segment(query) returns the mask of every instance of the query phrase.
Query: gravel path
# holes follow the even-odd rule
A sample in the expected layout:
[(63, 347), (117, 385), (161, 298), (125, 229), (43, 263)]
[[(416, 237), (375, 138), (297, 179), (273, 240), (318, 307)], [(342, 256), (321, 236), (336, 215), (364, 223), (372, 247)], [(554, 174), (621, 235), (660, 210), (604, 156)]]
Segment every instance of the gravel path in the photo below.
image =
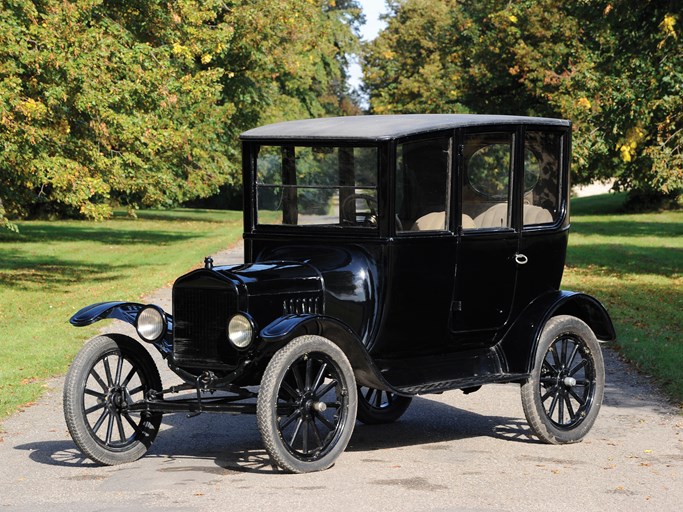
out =
[[(531, 438), (522, 413), (518, 385), (490, 385), (467, 397), (458, 391), (416, 398), (403, 419), (389, 426), (357, 426), (348, 449), (329, 471), (305, 475), (285, 475), (272, 469), (262, 445), (253, 416), (201, 415), (191, 419), (179, 414), (165, 416), (160, 434), (147, 456), (134, 463), (115, 467), (100, 467), (81, 457), (67, 433), (61, 410), (62, 379), (51, 380), (41, 401), (8, 419), (0, 436), (0, 511), (165, 511), (214, 510), (383, 511), (525, 511), (577, 509), (588, 511), (634, 510), (679, 511), (683, 500), (683, 415), (667, 402), (647, 379), (624, 365), (608, 347), (605, 351), (607, 374), (606, 399), (595, 426), (583, 443), (565, 446), (542, 445)], [(214, 256), (216, 264), (241, 262), (241, 245)], [(170, 289), (164, 288), (148, 298), (164, 307), (170, 307)], [(178, 380), (167, 370), (161, 373), (166, 386)]]

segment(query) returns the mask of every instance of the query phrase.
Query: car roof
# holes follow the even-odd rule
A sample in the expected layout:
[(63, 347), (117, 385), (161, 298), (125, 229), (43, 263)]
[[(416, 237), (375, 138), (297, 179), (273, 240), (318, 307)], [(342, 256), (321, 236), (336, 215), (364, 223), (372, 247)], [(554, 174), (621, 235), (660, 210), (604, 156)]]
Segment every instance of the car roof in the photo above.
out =
[(375, 115), (334, 117), (289, 121), (271, 124), (249, 130), (241, 134), (241, 140), (266, 139), (276, 141), (310, 141), (330, 139), (344, 140), (375, 141), (392, 139), (463, 127), (470, 127), (494, 125), (511, 125), (520, 124), (550, 127), (568, 127), (572, 124), (568, 120), (535, 117), (494, 115), (450, 114), (403, 114), (401, 115)]

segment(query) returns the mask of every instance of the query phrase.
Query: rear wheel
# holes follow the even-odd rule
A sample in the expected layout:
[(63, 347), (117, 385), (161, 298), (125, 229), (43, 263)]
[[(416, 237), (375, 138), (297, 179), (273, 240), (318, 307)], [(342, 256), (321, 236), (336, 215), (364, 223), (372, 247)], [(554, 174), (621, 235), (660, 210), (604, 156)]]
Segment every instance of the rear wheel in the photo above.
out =
[(358, 406), (357, 419), (363, 423), (368, 424), (381, 424), (394, 422), (400, 418), (408, 408), (412, 401), (412, 397), (403, 396), (387, 391), (364, 387), (359, 387), (358, 392)]
[(345, 449), (352, 434), (356, 417), (357, 397), (355, 380), (351, 366), (342, 350), (329, 340), (319, 336), (308, 335), (297, 338), (276, 353), (266, 368), (259, 391), (257, 403), (257, 422), (267, 451), (276, 464), (285, 470), (294, 473), (304, 473), (328, 469)]
[(526, 418), (532, 430), (542, 441), (552, 444), (561, 444), (578, 442), (585, 436), (595, 422), (603, 399), (605, 378), (604, 362), (599, 344), (593, 332), (588, 325), (576, 317), (563, 315), (550, 318), (542, 332), (534, 366), (530, 378), (522, 387), (522, 403)]
[(155, 364), (148, 352), (137, 341), (122, 335), (102, 335), (94, 338), (85, 344), (72, 363), (66, 377), (63, 398), (64, 413), (67, 426), (73, 440), (84, 455), (101, 464), (114, 465), (135, 461), (144, 455), (157, 435), (162, 417), (161, 413), (133, 412), (128, 409), (131, 404), (144, 399), (150, 390), (162, 391), (161, 380)]

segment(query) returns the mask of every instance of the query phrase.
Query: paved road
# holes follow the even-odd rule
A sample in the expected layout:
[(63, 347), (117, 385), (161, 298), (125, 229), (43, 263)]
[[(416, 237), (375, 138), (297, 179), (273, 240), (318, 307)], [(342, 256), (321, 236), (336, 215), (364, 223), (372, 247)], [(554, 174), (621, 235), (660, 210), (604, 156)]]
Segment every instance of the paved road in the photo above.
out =
[[(72, 512), (81, 511), (297, 510), (302, 511), (524, 511), (580, 509), (588, 511), (631, 510), (679, 511), (683, 502), (683, 418), (648, 381), (620, 362), (612, 351), (606, 349), (607, 385), (605, 401), (596, 425), (582, 444), (550, 447), (533, 440), (525, 423), (517, 385), (492, 385), (468, 396), (455, 392), (416, 398), (405, 416), (396, 424), (378, 427), (357, 425), (348, 450), (329, 471), (305, 475), (286, 475), (273, 470), (261, 443), (254, 416), (203, 415), (190, 419), (178, 414), (165, 416), (161, 431), (148, 456), (132, 464), (103, 468), (83, 459), (68, 436), (61, 411), (61, 379), (52, 380), (42, 401), (7, 420), (0, 436), (0, 510)], [(215, 256), (216, 263), (238, 261), (240, 248)], [(168, 306), (168, 290), (159, 290), (151, 300)], [(163, 372), (164, 385), (172, 384), (173, 375)]]

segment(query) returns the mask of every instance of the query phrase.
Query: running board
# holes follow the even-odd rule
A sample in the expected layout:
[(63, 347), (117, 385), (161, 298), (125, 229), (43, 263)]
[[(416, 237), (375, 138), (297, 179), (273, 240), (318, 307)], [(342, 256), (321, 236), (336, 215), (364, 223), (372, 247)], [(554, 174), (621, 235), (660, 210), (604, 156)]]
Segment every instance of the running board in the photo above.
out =
[(478, 377), (463, 378), (417, 385), (413, 386), (403, 386), (394, 388), (402, 395), (418, 395), (438, 393), (451, 390), (474, 388), (485, 384), (498, 383), (521, 382), (528, 378), (529, 374), (499, 374), (497, 375), (489, 375), (477, 378)]

